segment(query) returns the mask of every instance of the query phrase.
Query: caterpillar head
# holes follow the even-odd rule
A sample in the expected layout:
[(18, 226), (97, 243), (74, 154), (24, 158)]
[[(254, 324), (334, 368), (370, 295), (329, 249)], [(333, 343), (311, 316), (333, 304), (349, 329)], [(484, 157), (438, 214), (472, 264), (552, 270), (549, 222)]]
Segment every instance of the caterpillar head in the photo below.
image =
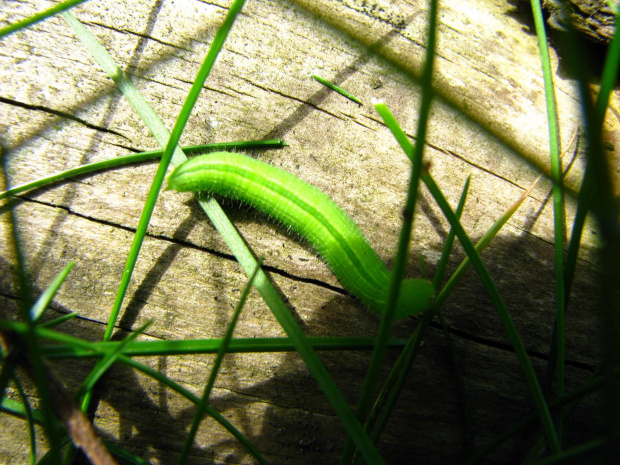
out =
[(397, 300), (395, 318), (403, 318), (407, 316), (423, 312), (429, 309), (435, 296), (435, 289), (430, 281), (423, 279), (407, 279), (402, 282), (398, 302)]

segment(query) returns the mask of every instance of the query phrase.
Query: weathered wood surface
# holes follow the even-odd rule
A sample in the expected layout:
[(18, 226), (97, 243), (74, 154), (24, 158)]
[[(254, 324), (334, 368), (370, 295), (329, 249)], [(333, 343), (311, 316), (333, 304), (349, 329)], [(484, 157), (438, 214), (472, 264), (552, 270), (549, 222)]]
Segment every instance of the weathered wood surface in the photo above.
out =
[[(380, 255), (390, 264), (395, 251), (409, 164), (371, 105), (372, 98), (383, 99), (410, 135), (415, 134), (419, 97), (415, 81), (425, 53), (426, 2), (392, 1), (248, 0), (206, 85), (182, 139), (183, 144), (284, 137), (289, 148), (252, 153), (323, 189), (356, 220)], [(463, 224), (476, 240), (536, 177), (536, 171), (518, 158), (500, 139), (523, 151), (539, 164), (546, 164), (548, 142), (543, 89), (536, 40), (525, 15), (503, 0), (480, 2), (442, 1), (435, 84), (442, 100), (434, 105), (426, 154), (433, 175), (454, 206), (468, 174), (473, 178)], [(54, 18), (1, 41), (0, 121), (13, 184), (80, 164), (158, 147), (153, 138), (61, 18)], [(75, 311), (81, 316), (64, 325), (65, 331), (93, 340), (101, 338), (155, 166), (150, 164), (111, 171), (22, 195), (18, 210), (32, 284), (40, 292), (71, 259), (78, 262), (55, 302), (52, 316)], [(171, 339), (221, 337), (246, 278), (191, 196), (164, 191), (158, 203), (119, 322), (118, 337), (154, 318), (147, 337)], [(298, 356), (290, 354), (229, 355), (216, 385), (214, 406), (247, 435), (271, 463), (335, 463), (344, 442), (343, 428)], [(227, 11), (228, 1), (156, 0), (145, 2), (89, 2), (73, 10), (131, 77), (170, 129), (215, 32)], [(524, 379), (499, 321), (476, 276), (472, 272), (445, 306), (445, 318), (450, 325), (478, 444), (482, 445), (533, 408)], [(543, 375), (553, 320), (554, 291), (553, 280), (552, 218), (548, 184), (541, 182), (484, 256), (538, 370)], [(459, 463), (473, 444), (465, 436), (462, 404), (447, 344), (439, 329), (431, 328), (380, 448), (388, 463)], [(273, 280), (308, 335), (337, 336), (373, 336), (379, 319), (347, 295), (321, 260), (301, 242), (255, 214), (231, 206), (229, 214), (256, 255), (262, 255)], [(152, 381), (122, 368), (114, 368), (100, 383), (95, 424), (102, 436), (158, 464), (175, 462), (193, 415), (193, 408)], [(596, 233), (588, 227), (568, 320), (568, 388), (578, 385), (593, 372), (597, 359), (597, 319), (595, 315)], [(427, 192), (422, 193), (411, 252), (422, 257), (432, 275), (449, 227)], [(248, 463), (247, 452), (215, 423), (207, 419), (199, 434), (193, 456), (201, 463)], [(214, 358), (208, 356), (185, 356), (144, 360), (198, 395)], [(370, 354), (366, 353), (320, 355), (348, 399), (355, 404)], [(580, 122), (575, 89), (553, 53), (562, 142), (566, 145)], [(252, 294), (235, 333), (241, 338), (284, 335), (257, 293)], [(15, 463), (26, 461), (27, 433), (22, 421), (2, 415), (1, 461)], [(597, 434), (597, 404), (587, 401), (567, 425), (567, 445)], [(3, 228), (1, 306), (9, 312), (15, 307), (16, 291), (11, 276), (13, 260)], [(38, 1), (5, 3), (0, 11), (1, 19), (12, 22), (52, 4)], [(55, 364), (69, 389), (77, 389), (93, 362)], [(361, 107), (309, 80), (311, 71), (342, 85), (363, 100)], [(493, 455), (493, 463), (514, 463), (523, 458), (525, 438), (518, 438)], [(583, 167), (581, 152), (567, 154), (567, 184), (574, 189)], [(612, 145), (616, 140), (616, 97), (606, 130)], [(395, 335), (408, 336), (418, 322), (410, 318), (397, 324)], [(454, 270), (463, 254), (458, 247), (449, 269)], [(416, 258), (411, 259), (410, 275), (420, 274)], [(575, 202), (567, 200), (569, 219)]]

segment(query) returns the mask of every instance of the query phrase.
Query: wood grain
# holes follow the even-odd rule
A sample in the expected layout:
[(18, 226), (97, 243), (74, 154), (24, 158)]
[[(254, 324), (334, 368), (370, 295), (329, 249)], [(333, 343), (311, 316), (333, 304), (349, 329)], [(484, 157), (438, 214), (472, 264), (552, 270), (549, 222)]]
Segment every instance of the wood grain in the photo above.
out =
[[(383, 99), (409, 134), (415, 134), (419, 97), (416, 79), (425, 51), (426, 10), (423, 2), (369, 0), (256, 0), (248, 2), (209, 78), (182, 139), (182, 144), (282, 137), (290, 147), (252, 154), (321, 188), (356, 221), (383, 260), (390, 264), (395, 253), (409, 163), (370, 105), (359, 106), (309, 79), (314, 72), (357, 95), (363, 102)], [(546, 164), (548, 141), (542, 80), (535, 36), (521, 11), (503, 1), (451, 1), (441, 2), (436, 90), (426, 156), (434, 176), (454, 206), (466, 177), (472, 174), (472, 186), (462, 223), (475, 241), (528, 186), (538, 173), (514, 153), (518, 149), (539, 165)], [(0, 45), (0, 123), (13, 184), (87, 162), (157, 147), (154, 139), (60, 18), (53, 18), (7, 38)], [(67, 333), (100, 340), (155, 166), (151, 164), (111, 171), (20, 196), (18, 211), (31, 281), (39, 293), (70, 260), (78, 262), (55, 302), (50, 317), (74, 311), (81, 316), (64, 326)], [(221, 337), (246, 278), (191, 196), (162, 192), (120, 320), (117, 338), (152, 318), (156, 320), (146, 337), (172, 339)], [(228, 355), (215, 390), (215, 407), (248, 436), (271, 463), (335, 463), (344, 443), (344, 430), (298, 356), (284, 353)], [(155, 0), (144, 2), (89, 2), (73, 10), (130, 76), (170, 129), (218, 25), (225, 15), (229, 1)], [(523, 376), (498, 319), (475, 275), (471, 272), (444, 308), (476, 433), (475, 445), (481, 445), (533, 409)], [(543, 377), (554, 309), (552, 226), (549, 185), (541, 183), (483, 256), (510, 310), (539, 375)], [(343, 291), (322, 261), (300, 241), (276, 225), (231, 204), (225, 208), (255, 254), (264, 256), (267, 270), (308, 336), (374, 336), (379, 320)], [(465, 434), (463, 406), (446, 342), (437, 326), (431, 328), (379, 449), (388, 462), (460, 463), (474, 444)], [(175, 462), (193, 415), (192, 407), (147, 378), (119, 367), (102, 380), (96, 404), (95, 424), (102, 436), (155, 463)], [(567, 324), (567, 388), (577, 386), (593, 372), (598, 359), (596, 304), (596, 232), (590, 225), (586, 232)], [(449, 228), (427, 192), (422, 193), (412, 244), (411, 274), (419, 272), (417, 256), (421, 255), (431, 276)], [(247, 452), (215, 423), (208, 420), (200, 430), (193, 455), (201, 463), (249, 463)], [(356, 402), (370, 353), (327, 353), (321, 356), (352, 406)], [(214, 359), (206, 356), (182, 356), (144, 360), (198, 394)], [(563, 145), (579, 124), (576, 89), (552, 50)], [(283, 336), (282, 331), (256, 293), (252, 293), (235, 334), (239, 337)], [(24, 423), (2, 414), (1, 461), (23, 463), (27, 457)], [(596, 399), (588, 399), (567, 424), (565, 445), (578, 444), (600, 428)], [(0, 298), (5, 312), (12, 312), (16, 297), (4, 215), (2, 222)], [(76, 389), (92, 367), (92, 360), (53, 365), (69, 389)], [(517, 463), (532, 439), (530, 433), (508, 443), (491, 457), (493, 463)], [(53, 3), (38, 1), (13, 3), (0, 11), (2, 22), (13, 22)], [(567, 154), (567, 185), (575, 190), (584, 164), (581, 150)], [(605, 131), (613, 141), (618, 134), (616, 95)], [(396, 335), (408, 336), (418, 322), (408, 318), (395, 328)], [(448, 270), (456, 268), (463, 254), (458, 246)], [(568, 197), (567, 219), (574, 213), (574, 202)], [(615, 161), (618, 144), (608, 155)]]

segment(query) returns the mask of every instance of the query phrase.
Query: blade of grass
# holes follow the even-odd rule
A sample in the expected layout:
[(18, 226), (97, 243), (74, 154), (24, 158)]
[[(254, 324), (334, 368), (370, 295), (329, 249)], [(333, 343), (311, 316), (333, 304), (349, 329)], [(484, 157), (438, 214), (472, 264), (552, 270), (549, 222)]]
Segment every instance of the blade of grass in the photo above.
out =
[[(493, 240), (508, 221), (516, 212), (521, 205), (530, 194), (544, 175), (542, 172), (532, 183), (494, 223), (485, 233), (481, 239), (476, 243), (475, 248), (478, 253), (481, 253)], [(466, 257), (439, 293), (435, 300), (436, 306), (441, 306), (445, 301), (469, 268), (471, 264), (469, 257)], [(573, 144), (577, 134), (577, 129), (566, 149), (561, 156), (565, 155)]]
[[(163, 153), (163, 149), (154, 151), (142, 152), (91, 163), (67, 170), (27, 183), (14, 187), (9, 190), (0, 193), (0, 200), (12, 196), (40, 187), (46, 186), (50, 184), (69, 179), (73, 177), (81, 175), (118, 167), (124, 165), (160, 158)], [(206, 144), (194, 146), (185, 146), (180, 148), (186, 154), (200, 154), (218, 150), (233, 150), (246, 148), (268, 148), (285, 147), (287, 144), (282, 140), (266, 140), (262, 141), (246, 141)]]
[[(475, 247), (479, 253), (486, 248), (516, 211), (546, 173), (542, 172), (521, 195), (485, 233), (482, 238), (478, 241)], [(403, 130), (402, 130), (389, 109), (384, 103), (379, 103), (375, 107), (387, 126), (390, 130), (405, 152), (412, 150), (412, 144)], [(463, 276), (465, 272), (471, 266), (471, 262), (467, 256), (453, 274), (446, 284), (440, 291), (435, 299), (435, 306), (440, 307), (444, 302)], [(559, 157), (563, 157), (569, 150), (576, 138), (577, 134), (576, 129), (566, 150)]]
[[(54, 359), (102, 357), (121, 346), (122, 341), (94, 342), (87, 341), (70, 335), (45, 328), (43, 324), (36, 327), (37, 335), (43, 340), (54, 342), (54, 345), (43, 345), (47, 359)], [(192, 339), (194, 340), (144, 341), (134, 341), (127, 343), (121, 351), (124, 356), (147, 356), (196, 354), (200, 353), (207, 354), (217, 353), (222, 343), (222, 339)], [(230, 341), (228, 352), (235, 353), (287, 352), (296, 350), (291, 338), (235, 338)], [(328, 351), (341, 350), (370, 350), (374, 348), (376, 338), (364, 337), (307, 337), (306, 342), (316, 350)], [(14, 332), (23, 337), (27, 334), (27, 328), (25, 323), (18, 322), (4, 319), (0, 319), (0, 330), (8, 332)], [(390, 338), (390, 347), (403, 347), (407, 341), (399, 338)]]
[(6, 26), (0, 30), (0, 39), (10, 34), (44, 20), (50, 17), (67, 10), (86, 1), (87, 0), (68, 0), (68, 1), (55, 5), (55, 6), (36, 14), (30, 16), (16, 23)]
[[(453, 229), (450, 229), (445, 241), (442, 255), (438, 264), (433, 283), (436, 289), (439, 289), (443, 280), (448, 261), (452, 251), (455, 237), (455, 233)], [(456, 214), (458, 219), (460, 220), (464, 207), (471, 179), (471, 174), (467, 178), (463, 188), (462, 193), (457, 206)]]
[(360, 105), (363, 105), (361, 101), (357, 97), (338, 86), (325, 79), (322, 78), (314, 74), (310, 74), (313, 79), (329, 88), (342, 95), (348, 99)]
[[(620, 379), (620, 370), (615, 370), (611, 377), (599, 375), (594, 375), (587, 381), (580, 386), (570, 391), (565, 392), (563, 396), (559, 397), (549, 404), (549, 409), (554, 410), (567, 406), (578, 401), (587, 395), (594, 392), (607, 384)], [(539, 419), (539, 414), (535, 411), (523, 418), (499, 435), (468, 459), (467, 465), (471, 465), (482, 462), (487, 455), (511, 437), (533, 427)]]
[[(129, 253), (117, 295), (103, 339), (109, 340), (129, 285), (144, 237), (155, 205), (169, 165), (188, 119), (208, 76), (237, 16), (243, 7), (245, 0), (236, 0), (230, 7), (229, 11), (215, 36), (212, 44), (199, 70), (182, 107), (166, 145), (138, 224), (131, 249)], [(115, 83), (125, 92), (138, 91), (133, 87), (128, 85), (129, 80), (123, 75), (117, 74), (121, 71), (113, 62), (109, 63), (107, 59), (108, 55), (98, 42), (85, 29), (70, 12), (65, 12), (64, 16), (84, 44), (90, 44), (89, 48), (99, 63), (111, 74), (116, 74)], [(177, 156), (183, 154), (178, 150)]]
[[(13, 344), (8, 350), (7, 353), (2, 353), (2, 367), (0, 371), (0, 399), (5, 399), (6, 390), (11, 380), (15, 378), (15, 372), (19, 360), (21, 356), (21, 349)], [(6, 342), (6, 338), (4, 334), (0, 334), (2, 340), (0, 346), (2, 349)], [(23, 330), (24, 328), (24, 333), (27, 333), (27, 328), (24, 323)]]
[(33, 322), (37, 322), (43, 314), (50, 304), (60, 287), (64, 282), (69, 273), (75, 264), (72, 260), (55, 278), (50, 285), (49, 285), (30, 309), (30, 317)]
[(179, 464), (185, 464), (188, 457), (205, 410), (204, 408), (208, 403), (211, 392), (221, 365), (230, 345), (230, 342), (239, 317), (252, 287), (258, 271), (261, 269), (261, 260), (259, 260), (256, 268), (250, 277), (244, 289), (230, 321), (221, 344), (218, 351), (201, 399), (199, 403), (191, 426), (183, 447), (179, 460)]
[(21, 398), (25, 417), (28, 427), (30, 448), (29, 453), (29, 463), (32, 465), (36, 464), (36, 442), (35, 421), (32, 408), (28, 399), (17, 377), (16, 376), (13, 380)]
[[(50, 453), (54, 459), (58, 459), (60, 450), (57, 423), (54, 412), (51, 394), (48, 386), (47, 371), (40, 348), (40, 343), (36, 334), (36, 324), (30, 317), (30, 310), (33, 300), (32, 290), (27, 277), (26, 265), (22, 247), (13, 201), (8, 201), (9, 218), (7, 226), (10, 245), (13, 255), (17, 260), (16, 277), (22, 319), (26, 322), (28, 332), (26, 336), (19, 341), (13, 341), (20, 345), (12, 348), (16, 355), (25, 353), (28, 363), (27, 370), (33, 377), (43, 407), (44, 419), (44, 428), (49, 441)], [(6, 166), (9, 155), (4, 147), (0, 145), (0, 175), (4, 185), (10, 188), (11, 184), (6, 172)], [(7, 373), (9, 379), (13, 373)]]
[(122, 353), (123, 349), (130, 343), (136, 340), (139, 335), (143, 334), (153, 321), (150, 320), (133, 332), (126, 338), (120, 342), (120, 344), (110, 351), (99, 361), (87, 377), (83, 382), (75, 397), (80, 398), (87, 392), (91, 391), (96, 383), (115, 362)]
[[(53, 328), (60, 325), (65, 322), (74, 318), (78, 316), (78, 313), (73, 312), (75, 313), (70, 313), (54, 319), (44, 323), (39, 324), (39, 327), (48, 328)], [(46, 356), (47, 358), (47, 354), (46, 352)]]
[[(528, 356), (505, 305), (495, 285), (471, 240), (462, 227), (458, 219), (428, 171), (422, 171), (421, 178), (429, 190), (459, 239), (469, 259), (476, 270), (495, 308), (513, 347), (518, 360), (525, 374), (526, 380), (535, 404), (541, 418), (541, 423), (548, 443), (554, 453), (560, 450), (558, 439), (549, 412), (548, 407)], [(391, 122), (388, 126), (406, 154), (410, 153), (413, 146), (400, 127), (395, 119), (385, 121)], [(441, 292), (435, 300), (435, 305), (439, 305), (441, 301)]]
[[(620, 349), (618, 342), (620, 335), (620, 231), (608, 161), (603, 150), (602, 137), (603, 114), (596, 111), (592, 99), (587, 66), (575, 66), (574, 71), (576, 75), (580, 93), (586, 138), (587, 154), (587, 163), (586, 172), (591, 169), (594, 186), (591, 199), (588, 206), (596, 221), (600, 238), (600, 273), (598, 281), (600, 288), (600, 295), (597, 301), (601, 318), (601, 325), (603, 329), (601, 367), (604, 374), (611, 374), (617, 365), (620, 358)], [(620, 445), (617, 440), (620, 429), (620, 404), (619, 397), (620, 385), (605, 386), (604, 395), (606, 403), (604, 413), (607, 424), (606, 458), (611, 464), (620, 454)], [(567, 50), (579, 59), (580, 44), (573, 29), (569, 28), (567, 35)], [(583, 63), (588, 61), (581, 59), (572, 63)]]
[(593, 463), (606, 463), (604, 462), (600, 462), (603, 451), (607, 445), (607, 439), (598, 439), (567, 450), (545, 459), (530, 463), (533, 465), (548, 465), (561, 463), (565, 464), (576, 463), (574, 464)]
[[(271, 283), (265, 274), (261, 269), (255, 280), (255, 286), (259, 291), (282, 327), (291, 340), (339, 417), (344, 427), (357, 445), (368, 463), (383, 463), (383, 460), (372, 443), (341, 393), (309, 343), (305, 335)], [(212, 199), (210, 201), (201, 203), (207, 212), (209, 217), (229, 246), (247, 275), (251, 274), (254, 269), (255, 259), (239, 237), (234, 228), (217, 202)]]
[[(409, 246), (412, 232), (414, 215), (423, 163), (423, 156), (428, 122), (433, 95), (432, 79), (435, 54), (438, 0), (430, 0), (429, 5), (426, 53), (422, 77), (421, 103), (420, 105), (416, 138), (419, 142), (414, 149), (406, 155), (412, 159), (412, 167), (405, 206), (403, 212), (403, 218), (398, 247), (392, 271), (386, 308), (381, 319), (377, 340), (377, 346), (373, 352), (356, 411), (356, 415), (361, 422), (365, 422), (372, 406), (372, 400), (386, 353), (387, 342), (392, 330), (396, 305), (409, 256)], [(351, 463), (354, 453), (352, 443), (348, 440), (340, 460), (341, 464)]]
[(479, 276), (489, 296), (495, 307), (520, 364), (524, 372), (529, 389), (541, 419), (542, 427), (549, 445), (553, 453), (559, 452), (560, 448), (558, 438), (545, 400), (529, 357), (523, 345), (509, 313), (489, 273), (469, 237), (465, 232), (441, 191), (428, 172), (422, 173), (422, 179), (435, 199), (437, 203), (455, 231), (472, 264)]
[[(565, 297), (567, 307), (574, 278), (582, 234), (593, 193), (595, 182), (592, 169), (586, 166), (580, 190), (571, 234), (566, 255), (565, 272)], [(604, 65), (601, 79), (600, 90), (595, 103), (594, 112), (598, 121), (603, 122), (611, 92), (614, 89), (620, 66), (620, 34), (615, 33), (610, 43)], [(555, 333), (552, 337), (552, 347), (555, 346)], [(617, 31), (618, 18), (615, 18), (615, 28)], [(550, 360), (554, 359), (555, 353), (550, 354)]]
[[(402, 389), (405, 380), (410, 371), (425, 331), (435, 315), (439, 314), (439, 308), (435, 303), (432, 308), (424, 314), (420, 323), (407, 342), (406, 346), (399, 356), (379, 394), (369, 417), (367, 428), (372, 427), (372, 439), (376, 443), (387, 422)], [(435, 274), (434, 284), (437, 289), (441, 283), (445, 268), (453, 246), (455, 234), (451, 229), (445, 241), (440, 261)], [(463, 188), (456, 213), (459, 220), (463, 212), (471, 177), (469, 175)], [(382, 112), (389, 111), (383, 104)], [(467, 437), (473, 436), (471, 432)]]
[[(193, 403), (197, 404), (200, 399), (188, 390), (182, 387), (159, 372), (124, 355), (118, 355), (118, 361), (126, 365), (142, 372), (183, 396)], [(250, 453), (261, 463), (266, 463), (266, 462), (251, 443), (224, 417), (208, 405), (205, 410), (211, 416), (243, 444)], [(72, 336), (39, 327), (35, 329), (42, 338), (63, 342), (80, 349), (83, 351), (90, 351), (93, 344), (98, 344)], [(28, 326), (24, 323), (6, 320), (0, 320), (0, 329), (13, 331), (17, 333), (21, 336), (27, 334)], [(12, 409), (16, 406), (14, 402), (9, 402), (5, 405), (4, 399), (1, 408)], [(115, 350), (119, 343), (109, 343), (106, 344), (113, 344), (112, 351)], [(103, 355), (107, 354), (111, 351), (107, 350)], [(137, 341), (133, 344), (145, 341)], [(37, 412), (35, 411), (35, 419)]]
[[(345, 400), (312, 348), (308, 343), (303, 332), (263, 271), (260, 271), (255, 282), (255, 286), (276, 317), (307, 365), (347, 430), (358, 444), (364, 455), (370, 463), (382, 463), (382, 459), (365, 433)], [(145, 100), (108, 54), (76, 19), (71, 26), (80, 31), (80, 35), (85, 37), (84, 43), (91, 52), (96, 51), (96, 58), (122, 91), (161, 145), (168, 143), (168, 133), (163, 124)], [(213, 199), (199, 201), (201, 206), (217, 230), (218, 230), (248, 276), (253, 272), (256, 262), (246, 245), (232, 225), (217, 202)], [(175, 167), (187, 159), (180, 150), (176, 149), (171, 161)], [(238, 5), (243, 2), (235, 2), (231, 7)], [(111, 316), (110, 321), (115, 321), (116, 317)]]
[(126, 450), (120, 447), (115, 444), (108, 441), (102, 440), (105, 446), (111, 454), (123, 460), (122, 464), (123, 463), (138, 465), (151, 465), (150, 462), (132, 454)]
[[(174, 154), (178, 157), (185, 158), (180, 150), (175, 151), (183, 130), (204, 84), (235, 20), (246, 0), (236, 0), (231, 6), (225, 19), (215, 36), (212, 44), (199, 70), (177, 119), (170, 137), (165, 142), (160, 139), (159, 143), (166, 146), (153, 181), (138, 224), (134, 238), (127, 260), (116, 297), (103, 338), (104, 341), (110, 340), (114, 326), (123, 303), (151, 217), (169, 165)], [(145, 108), (143, 118), (148, 123), (157, 124), (158, 118), (147, 110), (149, 106), (136, 89), (109, 56), (105, 50), (77, 19), (68, 11), (63, 14), (66, 20), (79, 38), (87, 47), (100, 64), (124, 93), (133, 96), (132, 105)], [(84, 410), (88, 405), (93, 391), (88, 391), (84, 398)]]
[[(556, 305), (555, 318), (555, 355), (556, 387), (557, 395), (561, 395), (564, 390), (565, 368), (565, 303), (564, 258), (564, 226), (562, 180), (562, 172), (559, 157), (559, 139), (554, 88), (548, 46), (540, 0), (531, 0), (533, 14), (542, 66), (549, 133), (550, 159), (553, 199), (554, 223), (554, 250), (555, 272), (555, 301)], [(558, 435), (561, 442), (563, 418), (561, 413), (557, 422)]]

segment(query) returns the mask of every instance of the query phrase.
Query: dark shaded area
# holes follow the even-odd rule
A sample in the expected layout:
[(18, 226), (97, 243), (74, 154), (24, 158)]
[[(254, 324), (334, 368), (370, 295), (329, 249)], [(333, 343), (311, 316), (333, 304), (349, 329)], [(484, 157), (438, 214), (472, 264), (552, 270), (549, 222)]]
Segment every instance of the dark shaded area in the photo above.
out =
[[(438, 325), (433, 325), (427, 332), (405, 388), (380, 443), (380, 449), (388, 463), (406, 463), (414, 455), (420, 463), (461, 463), (473, 445), (468, 441), (462, 409), (467, 408), (478, 448), (533, 410), (533, 405), (520, 368), (508, 341), (504, 339), (501, 324), (476, 275), (471, 272), (446, 304), (444, 314), (450, 329), (452, 350)], [(251, 432), (250, 439), (271, 463), (335, 463), (345, 440), (344, 430), (298, 354), (290, 353), (276, 366), (270, 377), (257, 381), (249, 388), (240, 383), (234, 391), (219, 390), (212, 405), (243, 431)], [(102, 379), (96, 391), (97, 397), (118, 414), (120, 437), (102, 436), (149, 460), (171, 463), (176, 462), (195, 410), (190, 406), (178, 413), (169, 411), (169, 398), (175, 394), (149, 383), (125, 366), (114, 366)], [(530, 356), (540, 379), (544, 377), (547, 347), (553, 323), (550, 246), (527, 234), (515, 241), (497, 240), (483, 256), (503, 295), (510, 295), (509, 307), (518, 329), (528, 344)], [(567, 390), (580, 386), (594, 373), (599, 356), (592, 342), (597, 339), (596, 284), (591, 270), (582, 269), (569, 312), (567, 334), (568, 347)], [(324, 352), (320, 356), (350, 404), (355, 404), (370, 356), (367, 352)], [(598, 395), (586, 397), (567, 417), (564, 444), (567, 448), (601, 436), (603, 429)], [(538, 438), (539, 432), (534, 423), (490, 455), (488, 463), (521, 463)], [(93, 360), (54, 361), (53, 366), (65, 385), (75, 390), (93, 367)], [(230, 461), (246, 461), (246, 450), (230, 437), (193, 450), (193, 458), (199, 463), (210, 463), (214, 450), (231, 450)], [(61, 330), (91, 340), (99, 340), (103, 332), (103, 324), (78, 319), (64, 324)], [(137, 311), (165, 271), (156, 263), (129, 306)], [(1, 282), (4, 308), (14, 290), (9, 286), (11, 266), (4, 261)], [(226, 386), (235, 378), (234, 366), (246, 364), (243, 353), (227, 357)], [(408, 317), (396, 326), (395, 336), (405, 337), (411, 334), (420, 320)], [(335, 300), (317, 311), (317, 316), (337, 315)], [(160, 356), (157, 369), (167, 373), (168, 359)], [(49, 318), (71, 311), (56, 305)], [(169, 260), (175, 254), (176, 246), (170, 246), (164, 253)], [(459, 386), (454, 362), (462, 373), (463, 385)], [(214, 360), (211, 355), (195, 355), (194, 360)], [(132, 314), (123, 316), (122, 326), (131, 323)], [(259, 420), (253, 413), (257, 408), (265, 412)], [(312, 334), (313, 322), (306, 320), (308, 332)], [(391, 364), (397, 357), (397, 351), (390, 351)], [(456, 268), (456, 258), (449, 267), (449, 272)]]

